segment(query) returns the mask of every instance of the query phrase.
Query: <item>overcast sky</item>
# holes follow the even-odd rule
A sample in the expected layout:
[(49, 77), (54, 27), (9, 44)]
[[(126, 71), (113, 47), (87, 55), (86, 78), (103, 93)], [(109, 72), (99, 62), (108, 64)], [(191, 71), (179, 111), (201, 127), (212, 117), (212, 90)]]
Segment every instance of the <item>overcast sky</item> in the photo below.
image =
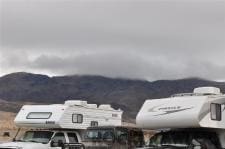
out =
[(8, 73), (22, 71), (52, 75), (65, 75), (78, 74), (101, 75), (111, 77), (135, 78), (152, 80), (165, 79), (177, 79), (191, 77), (200, 77), (215, 80), (225, 80), (225, 0), (0, 0), (0, 76)]

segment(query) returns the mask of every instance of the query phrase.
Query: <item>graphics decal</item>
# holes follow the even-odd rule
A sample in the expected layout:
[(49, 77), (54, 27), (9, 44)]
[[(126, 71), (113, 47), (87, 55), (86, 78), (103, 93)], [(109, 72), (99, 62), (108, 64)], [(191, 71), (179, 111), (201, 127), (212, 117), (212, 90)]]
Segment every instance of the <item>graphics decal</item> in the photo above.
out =
[(155, 106), (149, 109), (148, 112), (152, 112), (154, 113), (158, 112), (162, 112), (164, 113), (154, 115), (154, 116), (165, 115), (178, 112), (188, 110), (193, 108), (195, 107), (191, 107), (183, 108), (180, 106), (174, 106), (160, 107), (164, 105), (157, 105), (159, 106)]

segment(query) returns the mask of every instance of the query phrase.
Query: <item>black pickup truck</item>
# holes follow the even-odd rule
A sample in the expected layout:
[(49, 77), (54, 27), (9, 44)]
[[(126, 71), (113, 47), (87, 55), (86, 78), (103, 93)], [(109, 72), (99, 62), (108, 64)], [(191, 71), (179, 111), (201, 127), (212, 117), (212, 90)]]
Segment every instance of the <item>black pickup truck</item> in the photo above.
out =
[(142, 130), (137, 128), (121, 126), (100, 126), (96, 127), (90, 127), (88, 128), (84, 137), (85, 138), (83, 142), (81, 142), (85, 145), (85, 149), (132, 149), (142, 147), (144, 147), (144, 138)]

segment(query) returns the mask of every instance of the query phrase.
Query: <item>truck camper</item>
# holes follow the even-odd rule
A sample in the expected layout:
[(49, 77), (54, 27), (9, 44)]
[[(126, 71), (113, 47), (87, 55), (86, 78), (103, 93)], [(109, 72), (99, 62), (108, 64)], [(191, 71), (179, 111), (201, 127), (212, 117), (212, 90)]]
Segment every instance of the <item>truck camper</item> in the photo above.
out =
[(65, 104), (42, 105), (24, 105), (18, 114), (15, 119), (15, 122), (17, 126), (27, 127), (50, 128), (56, 128), (79, 129), (85, 129), (90, 126), (97, 126), (112, 125), (110, 124), (117, 125), (121, 125), (122, 111), (113, 109), (110, 105), (100, 105), (98, 108), (96, 104), (89, 104), (88, 105), (86, 101), (74, 100), (69, 100), (71, 101), (66, 101)]
[[(100, 126), (109, 125), (120, 126), (122, 123), (122, 111), (113, 109), (110, 105), (102, 105), (98, 106), (95, 104), (89, 104), (85, 101), (75, 100), (69, 100), (63, 104), (41, 105), (24, 105), (19, 112), (16, 117), (14, 121), (16, 125), (20, 128), (31, 128), (36, 130), (27, 130), (24, 134), (20, 139), (16, 139), (12, 142), (0, 144), (0, 149), (57, 149), (61, 148), (66, 144), (72, 144), (77, 149), (79, 144), (82, 140), (83, 134), (88, 127), (93, 126)], [(83, 147), (80, 143), (81, 149)], [(69, 149), (72, 147), (67, 147)]]
[(153, 136), (150, 140), (149, 144), (149, 148), (162, 148), (166, 147), (198, 149), (198, 148), (207, 149), (218, 149), (225, 148), (225, 95), (221, 93), (219, 88), (211, 87), (202, 87), (198, 88), (195, 88), (193, 93), (187, 93), (174, 95), (168, 98), (146, 100), (139, 112), (136, 118), (136, 122), (138, 126), (144, 129), (148, 129), (161, 130), (161, 131)]

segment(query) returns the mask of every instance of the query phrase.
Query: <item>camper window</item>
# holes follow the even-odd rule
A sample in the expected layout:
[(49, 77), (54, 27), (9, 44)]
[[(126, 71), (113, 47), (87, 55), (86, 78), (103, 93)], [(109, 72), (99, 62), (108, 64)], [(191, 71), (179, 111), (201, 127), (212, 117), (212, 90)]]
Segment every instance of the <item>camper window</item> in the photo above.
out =
[(28, 114), (26, 118), (29, 119), (49, 119), (51, 117), (52, 113), (50, 112), (32, 112), (28, 113)]
[(210, 108), (211, 112), (211, 118), (212, 120), (221, 121), (221, 112), (222, 114), (221, 109), (221, 104), (212, 103)]
[(75, 123), (83, 123), (83, 115), (81, 114), (73, 114), (72, 117), (72, 122)]
[(98, 126), (98, 122), (96, 121), (91, 121), (91, 125), (92, 127), (97, 126)]

